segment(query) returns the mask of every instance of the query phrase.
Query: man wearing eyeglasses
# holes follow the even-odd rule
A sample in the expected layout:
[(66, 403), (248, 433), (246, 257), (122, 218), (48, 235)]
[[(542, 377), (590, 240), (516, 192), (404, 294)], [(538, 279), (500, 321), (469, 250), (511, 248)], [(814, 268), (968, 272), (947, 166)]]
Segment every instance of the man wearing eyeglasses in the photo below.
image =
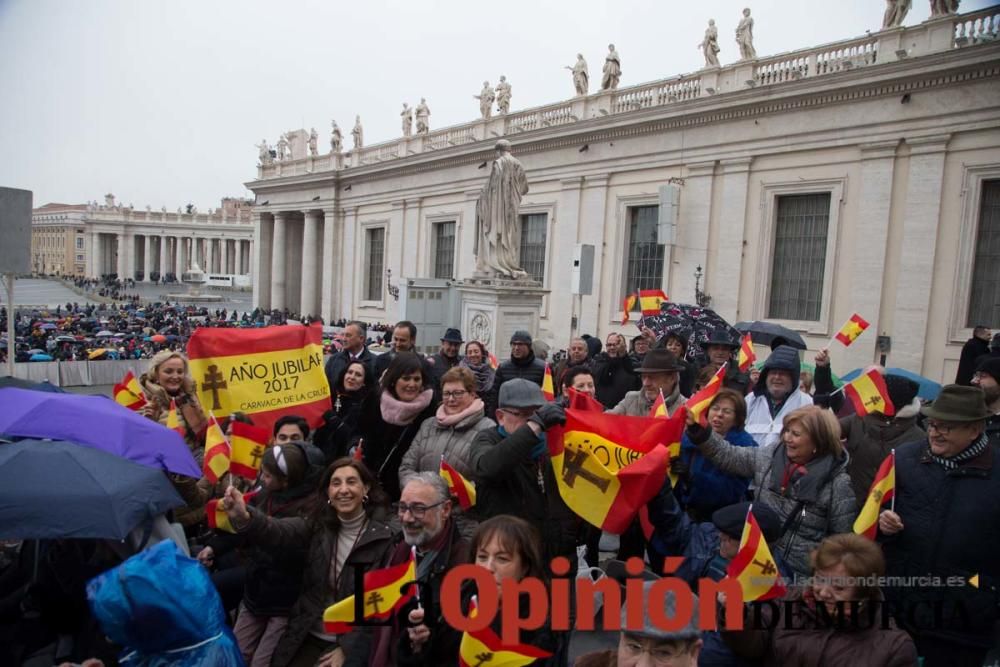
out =
[[(396, 515), (402, 527), (401, 541), (394, 547), (389, 565), (403, 564), (410, 556), (412, 546), (416, 548), (416, 574), (421, 586), (422, 623), (430, 628), (444, 623), (440, 608), (440, 587), (446, 573), (454, 566), (468, 562), (468, 544), (456, 529), (452, 514), (452, 500), (446, 483), (437, 472), (424, 471), (413, 474), (403, 488), (399, 502), (394, 505)], [(382, 626), (376, 630), (371, 665), (397, 665), (396, 653), (401, 635), (409, 626), (409, 613), (417, 607), (415, 600), (394, 615), (392, 626)], [(427, 657), (434, 655), (435, 649), (432, 642), (425, 648)]]
[(895, 450), (895, 506), (880, 513), (879, 529), (884, 541), (888, 577), (939, 577), (940, 583), (913, 580), (884, 588), (888, 599), (902, 606), (896, 620), (912, 635), (926, 667), (937, 665), (981, 665), (987, 652), (996, 640), (996, 625), (1000, 619), (997, 588), (1000, 570), (1000, 451), (985, 433), (986, 420), (991, 416), (981, 388), (953, 385), (945, 386), (932, 404), (920, 410), (926, 418), (927, 437), (921, 441), (905, 444)]

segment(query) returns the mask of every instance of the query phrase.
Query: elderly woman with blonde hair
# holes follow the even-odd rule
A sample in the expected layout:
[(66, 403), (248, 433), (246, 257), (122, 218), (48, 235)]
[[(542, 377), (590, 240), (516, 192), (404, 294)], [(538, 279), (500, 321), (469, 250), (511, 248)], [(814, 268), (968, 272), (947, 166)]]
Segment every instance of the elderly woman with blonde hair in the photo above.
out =
[(686, 433), (703, 455), (723, 473), (752, 478), (753, 502), (767, 504), (782, 520), (781, 534), (772, 546), (795, 572), (807, 577), (811, 571), (810, 554), (828, 535), (851, 532), (857, 509), (850, 478), (846, 471), (848, 457), (840, 441), (840, 425), (832, 412), (815, 406), (804, 406), (785, 415), (779, 441), (762, 447), (739, 447), (729, 444), (717, 432), (700, 426), (689, 414)]

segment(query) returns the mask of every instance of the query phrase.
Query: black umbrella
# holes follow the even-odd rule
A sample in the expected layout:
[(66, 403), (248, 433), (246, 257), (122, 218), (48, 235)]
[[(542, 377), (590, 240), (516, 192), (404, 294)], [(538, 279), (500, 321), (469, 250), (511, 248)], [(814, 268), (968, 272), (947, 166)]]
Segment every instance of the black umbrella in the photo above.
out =
[(765, 321), (754, 321), (750, 322), (738, 322), (734, 327), (744, 333), (750, 333), (752, 342), (769, 346), (773, 349), (779, 344), (785, 344), (801, 350), (807, 350), (807, 345), (799, 333), (779, 324)]
[(721, 330), (727, 333), (731, 339), (737, 341), (741, 334), (713, 310), (695, 305), (662, 302), (660, 315), (644, 316), (641, 321), (641, 325), (650, 328), (659, 338), (668, 334), (674, 334), (687, 341), (686, 359), (697, 365), (703, 365), (707, 360), (700, 343), (708, 341), (713, 331)]
[(122, 540), (138, 525), (184, 503), (162, 471), (130, 461), (110, 453), (64, 441), (32, 440), (0, 445), (0, 539), (100, 538)]

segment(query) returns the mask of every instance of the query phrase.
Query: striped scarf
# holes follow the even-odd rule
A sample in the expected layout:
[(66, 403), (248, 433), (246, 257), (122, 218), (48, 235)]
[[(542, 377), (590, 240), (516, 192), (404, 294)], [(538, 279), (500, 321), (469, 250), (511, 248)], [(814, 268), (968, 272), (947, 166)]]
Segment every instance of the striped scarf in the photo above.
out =
[(989, 440), (985, 433), (982, 433), (978, 440), (956, 455), (949, 457), (942, 457), (934, 454), (932, 450), (928, 447), (929, 454), (932, 459), (949, 471), (957, 469), (961, 463), (968, 461), (977, 457), (985, 451), (989, 445)]

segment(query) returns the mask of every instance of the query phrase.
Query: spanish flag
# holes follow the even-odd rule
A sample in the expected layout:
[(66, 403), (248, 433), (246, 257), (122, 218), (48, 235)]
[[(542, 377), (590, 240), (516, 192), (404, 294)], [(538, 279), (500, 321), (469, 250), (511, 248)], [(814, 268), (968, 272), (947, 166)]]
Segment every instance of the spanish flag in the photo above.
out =
[(119, 383), (114, 385), (113, 392), (114, 398), (117, 403), (134, 411), (138, 411), (147, 404), (143, 391), (132, 371), (128, 371)]
[(873, 368), (858, 377), (844, 387), (844, 393), (852, 402), (858, 415), (862, 416), (874, 412), (878, 412), (890, 417), (895, 414), (894, 406), (890, 400), (887, 387), (884, 379), (877, 369)]
[[(664, 396), (661, 390), (649, 413), (650, 418), (670, 419)], [(680, 433), (678, 434), (676, 440), (664, 443), (667, 448), (669, 460), (681, 456), (681, 438), (683, 430), (683, 425)], [(679, 480), (679, 475), (669, 471), (669, 474), (672, 486), (676, 486)], [(675, 414), (675, 419), (678, 415), (683, 422), (684, 410), (678, 410)]]
[(835, 336), (835, 339), (841, 342), (844, 346), (848, 346), (869, 327), (869, 323), (855, 313), (850, 318), (844, 326), (839, 331)]
[(439, 473), (448, 485), (451, 495), (457, 498), (461, 508), (467, 510), (474, 506), (476, 502), (476, 492), (475, 485), (467, 480), (456, 470), (451, 466), (445, 462), (443, 454), (440, 463)]
[(550, 365), (546, 363), (541, 390), (545, 399), (550, 402), (555, 400), (555, 393), (553, 377), (551, 367)]
[(221, 427), (213, 414), (209, 412), (209, 424), (205, 439), (205, 451), (203, 467), (203, 475), (215, 485), (229, 469), (230, 465), (230, 446)]
[(704, 427), (707, 425), (707, 420), (708, 408), (722, 387), (725, 375), (727, 364), (723, 364), (716, 372), (709, 382), (686, 401), (685, 406), (689, 412), (691, 412), (700, 425)]
[(640, 309), (643, 316), (651, 316), (661, 314), (660, 304), (668, 299), (662, 290), (639, 290), (639, 297)]
[(181, 424), (177, 410), (176, 401), (171, 399), (165, 425), (172, 430), (176, 431), (183, 439), (186, 435), (186, 429)]
[(385, 568), (368, 572), (364, 575), (364, 591), (356, 591), (354, 595), (339, 601), (325, 610), (323, 616), (324, 631), (331, 634), (345, 634), (351, 631), (356, 615), (356, 606), (361, 606), (361, 616), (367, 620), (389, 618), (401, 607), (414, 597), (416, 592), (416, 566), (414, 553), (412, 549), (410, 558), (402, 563)]
[(274, 326), (255, 329), (220, 328), (198, 328), (189, 340), (187, 347), (190, 372), (196, 384), (200, 403), (221, 418), (238, 411), (252, 416), (255, 424), (270, 432), (278, 418), (291, 414), (303, 416), (314, 429), (322, 423), (322, 416), (330, 407), (330, 389), (324, 372), (322, 328), (317, 324), (312, 326)]
[(740, 372), (747, 372), (752, 366), (756, 360), (756, 356), (753, 345), (750, 332), (742, 336), (740, 349), (738, 355), (738, 368)]
[(229, 470), (234, 474), (252, 481), (256, 479), (264, 452), (269, 440), (268, 432), (258, 427), (240, 422), (234, 421), (231, 426), (232, 439), (231, 444), (231, 457)]
[(854, 524), (853, 529), (855, 533), (874, 540), (877, 534), (878, 520), (882, 505), (893, 498), (895, 486), (895, 471), (894, 448), (880, 466), (875, 476), (865, 503)]
[(738, 552), (727, 567), (727, 577), (736, 578), (742, 589), (744, 603), (759, 600), (766, 600), (783, 596), (786, 590), (776, 563), (753, 513), (751, 504), (747, 514)]
[(623, 325), (627, 324), (630, 320), (630, 312), (634, 309), (638, 299), (635, 294), (628, 294), (623, 301), (623, 313), (621, 323)]
[(605, 407), (591, 395), (575, 390), (571, 387), (567, 387), (566, 394), (569, 399), (569, 403), (568, 407), (572, 409), (579, 410), (604, 413)]
[(658, 417), (665, 418), (669, 416), (662, 389), (652, 406), (649, 413), (649, 417), (653, 418)]
[(560, 494), (567, 506), (592, 525), (612, 533), (621, 534), (629, 525), (636, 514), (662, 487), (669, 464), (668, 443), (679, 443), (684, 426), (684, 414), (682, 410), (670, 418), (643, 418), (582, 411), (569, 409), (565, 426), (549, 428), (547, 443)]
[[(478, 631), (467, 631), (463, 633), (459, 647), (458, 666), (466, 667), (520, 667), (551, 656), (550, 652), (525, 644), (504, 645), (501, 640), (491, 628), (488, 626)], [(469, 618), (474, 618), (478, 613), (476, 597), (473, 597), (469, 611)]]
[[(207, 502), (205, 507), (207, 524), (212, 529), (235, 534), (237, 532), (225, 511), (219, 508), (220, 499), (214, 499)], [(244, 503), (249, 503), (252, 498), (257, 494), (257, 490), (243, 494)]]

